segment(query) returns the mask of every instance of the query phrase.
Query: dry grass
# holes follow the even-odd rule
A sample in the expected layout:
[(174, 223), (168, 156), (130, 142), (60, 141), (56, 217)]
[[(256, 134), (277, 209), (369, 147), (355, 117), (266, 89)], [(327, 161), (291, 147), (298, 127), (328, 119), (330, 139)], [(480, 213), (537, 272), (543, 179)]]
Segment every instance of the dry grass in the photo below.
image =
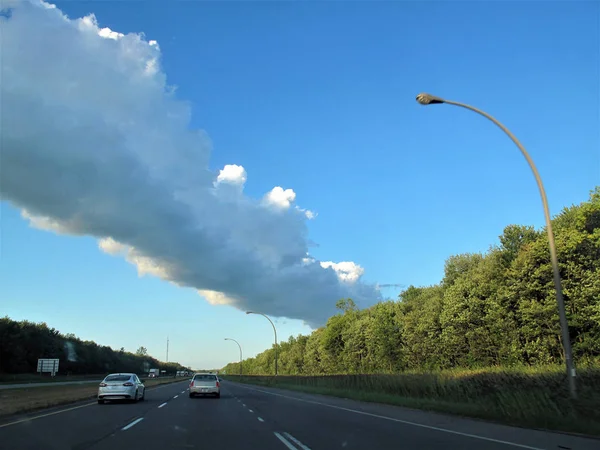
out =
[[(49, 386), (26, 388), (0, 390), (0, 417), (29, 412), (40, 409), (72, 403), (83, 400), (95, 398), (98, 388), (96, 383), (82, 385), (75, 385)], [(157, 385), (177, 382), (185, 380), (185, 378), (160, 378), (145, 381), (146, 387), (150, 388)]]

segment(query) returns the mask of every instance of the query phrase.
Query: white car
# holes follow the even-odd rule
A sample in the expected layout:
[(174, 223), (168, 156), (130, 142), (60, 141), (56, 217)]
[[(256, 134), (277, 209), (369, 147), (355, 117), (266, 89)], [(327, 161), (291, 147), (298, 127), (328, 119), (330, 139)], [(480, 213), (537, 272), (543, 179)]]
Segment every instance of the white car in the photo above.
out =
[(103, 404), (106, 400), (119, 400), (124, 399), (136, 402), (145, 399), (145, 386), (142, 381), (138, 378), (136, 374), (130, 373), (118, 373), (106, 376), (99, 386), (97, 400), (99, 404)]
[(216, 374), (204, 373), (199, 373), (194, 375), (190, 383), (189, 390), (189, 397), (191, 398), (197, 395), (213, 395), (220, 399), (220, 383), (218, 378)]

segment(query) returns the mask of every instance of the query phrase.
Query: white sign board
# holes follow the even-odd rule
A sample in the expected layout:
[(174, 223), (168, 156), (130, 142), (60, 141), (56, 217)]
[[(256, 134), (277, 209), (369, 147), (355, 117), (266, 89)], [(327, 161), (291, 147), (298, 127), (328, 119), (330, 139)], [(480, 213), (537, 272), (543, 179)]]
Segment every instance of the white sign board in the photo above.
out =
[(38, 373), (50, 373), (53, 377), (57, 373), (59, 366), (59, 359), (38, 359), (38, 363), (37, 370)]

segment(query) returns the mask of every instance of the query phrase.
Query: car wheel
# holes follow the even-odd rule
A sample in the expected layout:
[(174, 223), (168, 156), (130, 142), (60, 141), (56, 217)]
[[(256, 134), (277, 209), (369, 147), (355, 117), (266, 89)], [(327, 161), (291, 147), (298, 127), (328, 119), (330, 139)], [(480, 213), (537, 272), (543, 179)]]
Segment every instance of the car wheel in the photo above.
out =
[(104, 404), (105, 402), (104, 400), (100, 399), (97, 400), (98, 404)]
[(140, 401), (144, 401), (145, 399), (145, 389), (144, 387), (143, 393), (140, 399)]
[(135, 403), (139, 400), (138, 395), (138, 391), (136, 390), (133, 400), (134, 404)]
[(189, 393), (189, 398), (193, 398), (194, 397), (192, 393)]
[(220, 393), (217, 393), (216, 396), (216, 398), (220, 398)]

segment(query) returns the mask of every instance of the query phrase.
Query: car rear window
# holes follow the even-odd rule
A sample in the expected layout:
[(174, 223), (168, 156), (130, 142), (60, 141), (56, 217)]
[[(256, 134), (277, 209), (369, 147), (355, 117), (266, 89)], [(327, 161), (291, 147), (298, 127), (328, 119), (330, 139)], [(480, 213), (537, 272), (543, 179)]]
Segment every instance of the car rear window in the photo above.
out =
[(218, 378), (214, 375), (196, 375), (194, 378), (195, 381), (216, 381), (217, 379)]
[(111, 381), (126, 381), (130, 380), (131, 376), (127, 375), (110, 375), (112, 376), (107, 376), (104, 381), (108, 382)]

